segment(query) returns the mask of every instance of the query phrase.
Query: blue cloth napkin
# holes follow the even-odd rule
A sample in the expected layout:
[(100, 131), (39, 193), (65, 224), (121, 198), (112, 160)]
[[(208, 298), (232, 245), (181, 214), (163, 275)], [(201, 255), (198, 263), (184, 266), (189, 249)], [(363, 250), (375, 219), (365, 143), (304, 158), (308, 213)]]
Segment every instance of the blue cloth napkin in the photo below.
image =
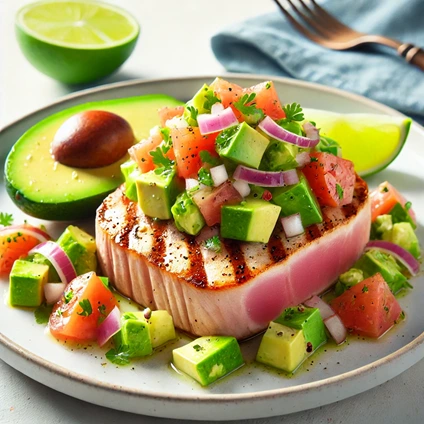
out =
[[(212, 48), (217, 58), (227, 70), (233, 72), (256, 73), (291, 77), (336, 87), (360, 94), (390, 106), (424, 123), (424, 72), (408, 63), (393, 50), (386, 48), (364, 48), (360, 50), (340, 51), (333, 51), (320, 46), (310, 41), (295, 30), (277, 7), (275, 12), (253, 18), (244, 22), (233, 25), (211, 38)], [(357, 0), (353, 1), (325, 0), (319, 2), (325, 9), (346, 24), (361, 32), (383, 35), (424, 47), (424, 0)]]

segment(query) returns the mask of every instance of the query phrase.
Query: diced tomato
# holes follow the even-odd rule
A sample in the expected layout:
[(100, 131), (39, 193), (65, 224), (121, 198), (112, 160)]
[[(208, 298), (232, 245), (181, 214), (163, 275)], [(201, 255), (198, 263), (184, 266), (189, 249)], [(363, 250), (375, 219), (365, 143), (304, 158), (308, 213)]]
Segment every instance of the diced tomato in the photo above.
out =
[(377, 338), (379, 337), (392, 327), (401, 314), (402, 310), (399, 304), (381, 274), (378, 273), (353, 286), (331, 302), (331, 306), (340, 317), (347, 329), (355, 333), (366, 336)]
[(97, 339), (97, 328), (101, 317), (107, 316), (116, 305), (117, 307), (117, 302), (112, 292), (105, 286), (97, 275), (93, 271), (85, 274), (78, 276), (67, 285), (64, 294), (68, 294), (66, 299), (64, 295), (55, 305), (49, 320), (49, 328), (52, 335), (58, 339), (64, 340), (85, 341), (92, 341)]
[[(148, 139), (141, 140), (140, 142), (132, 146), (128, 151), (131, 158), (133, 160), (137, 163), (139, 168), (142, 173), (146, 173), (156, 168), (153, 162), (153, 158), (150, 154), (150, 152), (156, 149), (162, 142), (163, 138), (160, 132), (157, 132), (149, 137)], [(171, 148), (166, 155), (169, 159), (174, 160), (175, 158), (173, 148)]]
[[(374, 190), (370, 192), (371, 205), (372, 223), (380, 215), (388, 214), (397, 203), (400, 203), (404, 208), (407, 201), (402, 195), (399, 191), (386, 181), (382, 183)], [(416, 216), (413, 210), (409, 208), (408, 212), (415, 223), (416, 221)]]
[(213, 82), (210, 87), (214, 91), (214, 95), (220, 99), (223, 106), (226, 108), (230, 106), (233, 110), (237, 118), (240, 122), (243, 121), (242, 115), (239, 110), (234, 107), (234, 103), (240, 100), (244, 93), (242, 87), (236, 84), (233, 84), (221, 78), (216, 78)]
[[(46, 233), (38, 228), (27, 224), (23, 224), (2, 228), (0, 231), (0, 273), (3, 274), (10, 273), (14, 263), (19, 258), (27, 256), (28, 252), (43, 241), (49, 240), (50, 236)], [(40, 234), (42, 238), (29, 234), (29, 232)]]
[(224, 205), (232, 205), (240, 203), (243, 199), (239, 192), (234, 188), (230, 181), (227, 181), (212, 190), (208, 189), (202, 189), (193, 196), (194, 201), (199, 208), (208, 226), (212, 226), (221, 222), (221, 207)]
[(215, 149), (215, 140), (218, 133), (203, 136), (201, 135), (198, 127), (189, 127), (185, 128), (175, 128), (171, 129), (171, 134), (177, 167), (178, 175), (183, 178), (197, 177), (197, 173), (202, 166), (202, 162), (199, 155), (201, 151), (206, 150), (213, 156), (217, 156)]
[(264, 82), (243, 90), (245, 93), (249, 93), (253, 92), (257, 94), (254, 100), (256, 107), (263, 110), (264, 114), (270, 117), (275, 120), (285, 118), (285, 112), (284, 112), (273, 82), (269, 81), (270, 82)]
[(333, 155), (328, 153), (320, 152), (311, 153), (312, 160), (302, 170), (319, 202), (322, 207), (326, 205), (334, 207), (345, 205), (352, 202), (355, 180), (356, 178), (353, 163), (350, 161)]
[(184, 111), (184, 106), (178, 106), (174, 107), (163, 107), (158, 110), (159, 117), (161, 126), (164, 127), (166, 126), (166, 121), (167, 121), (175, 117), (179, 117), (183, 115)]

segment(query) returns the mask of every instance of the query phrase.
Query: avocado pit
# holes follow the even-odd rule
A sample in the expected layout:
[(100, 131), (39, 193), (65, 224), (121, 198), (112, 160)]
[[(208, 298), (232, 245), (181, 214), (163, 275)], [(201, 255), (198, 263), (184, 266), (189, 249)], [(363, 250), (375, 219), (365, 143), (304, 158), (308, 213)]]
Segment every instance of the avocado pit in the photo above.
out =
[(120, 116), (113, 113), (99, 110), (89, 110), (73, 115), (63, 123), (55, 134), (51, 147), (51, 152), (54, 159), (61, 164), (72, 167), (81, 168), (97, 168), (110, 165), (122, 158), (135, 141), (135, 137), (132, 129), (128, 122)]

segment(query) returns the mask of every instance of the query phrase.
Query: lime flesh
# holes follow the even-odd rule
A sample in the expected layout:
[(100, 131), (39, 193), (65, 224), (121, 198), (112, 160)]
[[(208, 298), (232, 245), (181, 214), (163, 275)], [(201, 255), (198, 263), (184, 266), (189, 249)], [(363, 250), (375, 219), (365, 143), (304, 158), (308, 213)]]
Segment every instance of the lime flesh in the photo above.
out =
[(322, 134), (334, 139), (341, 145), (343, 158), (351, 160), (354, 164), (356, 172), (363, 177), (379, 172), (390, 164), (397, 157), (404, 145), (412, 122), (410, 118), (385, 115), (363, 114), (340, 114), (326, 111), (311, 109), (305, 109), (305, 115), (306, 119), (314, 121)]

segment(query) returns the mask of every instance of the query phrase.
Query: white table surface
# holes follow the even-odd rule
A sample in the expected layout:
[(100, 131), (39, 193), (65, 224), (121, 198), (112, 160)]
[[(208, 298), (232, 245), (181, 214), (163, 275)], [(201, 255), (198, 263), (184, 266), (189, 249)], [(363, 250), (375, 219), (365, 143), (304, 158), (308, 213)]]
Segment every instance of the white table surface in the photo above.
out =
[[(141, 25), (142, 33), (135, 51), (119, 72), (105, 80), (104, 83), (140, 78), (150, 78), (205, 74), (218, 74), (224, 71), (212, 54), (209, 41), (212, 34), (233, 22), (276, 9), (270, 0), (115, 0), (110, 2), (125, 8), (137, 18)], [(288, 424), (309, 423), (347, 424), (420, 423), (424, 423), (424, 360), (397, 377), (381, 386), (346, 400), (319, 408), (286, 416), (250, 421), (259, 424), (272, 424), (283, 422)], [(147, 417), (116, 411), (86, 403), (57, 392), (34, 381), (18, 372), (0, 360), (0, 423), (26, 424), (51, 423), (63, 424), (88, 423), (160, 423), (171, 422), (166, 419)], [(16, 11), (29, 1), (23, 0), (0, 0), (0, 127), (31, 111), (75, 90), (54, 81), (36, 71), (23, 57), (15, 40), (13, 22)], [(187, 49), (191, 51), (191, 60), (188, 60)]]

